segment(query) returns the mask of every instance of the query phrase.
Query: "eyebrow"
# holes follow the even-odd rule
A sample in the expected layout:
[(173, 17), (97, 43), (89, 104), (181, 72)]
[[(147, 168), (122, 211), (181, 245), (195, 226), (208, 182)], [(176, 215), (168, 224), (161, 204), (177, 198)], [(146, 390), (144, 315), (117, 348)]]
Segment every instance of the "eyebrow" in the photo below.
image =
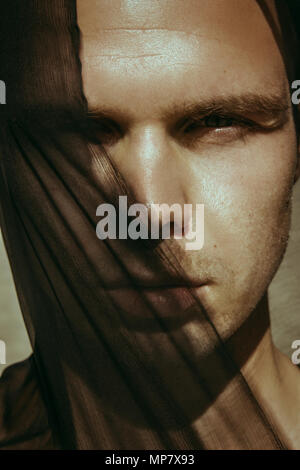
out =
[[(282, 92), (271, 94), (248, 93), (240, 95), (231, 95), (227, 96), (223, 95), (206, 100), (190, 102), (174, 103), (167, 107), (161, 110), (161, 117), (168, 121), (172, 121), (176, 120), (183, 121), (187, 119), (200, 119), (213, 114), (228, 116), (243, 116), (251, 118), (251, 116), (258, 116), (265, 120), (278, 125), (283, 124), (287, 121), (289, 108), (291, 110), (289, 95), (284, 89)], [(88, 117), (94, 120), (109, 119), (125, 123), (133, 119), (126, 109), (121, 107), (112, 108), (103, 106), (105, 107), (92, 107), (88, 109)]]

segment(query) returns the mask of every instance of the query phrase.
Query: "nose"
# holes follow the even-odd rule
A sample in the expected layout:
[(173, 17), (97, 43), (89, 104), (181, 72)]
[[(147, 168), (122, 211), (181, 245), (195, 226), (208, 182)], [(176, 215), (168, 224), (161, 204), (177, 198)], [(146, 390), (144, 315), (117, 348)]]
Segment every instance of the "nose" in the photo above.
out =
[[(184, 169), (180, 150), (167, 131), (162, 125), (154, 123), (147, 123), (133, 126), (126, 134), (113, 153), (114, 160), (118, 168), (125, 179), (136, 201), (149, 207), (152, 204), (160, 204), (160, 210), (158, 215), (160, 225), (163, 226), (170, 215), (170, 207), (176, 204), (184, 214), (184, 204), (188, 202), (184, 182)], [(170, 221), (171, 225), (171, 233), (182, 232), (183, 235), (185, 231), (184, 227), (189, 225), (189, 220), (182, 219), (182, 226), (178, 227), (175, 220), (174, 212), (172, 212)]]

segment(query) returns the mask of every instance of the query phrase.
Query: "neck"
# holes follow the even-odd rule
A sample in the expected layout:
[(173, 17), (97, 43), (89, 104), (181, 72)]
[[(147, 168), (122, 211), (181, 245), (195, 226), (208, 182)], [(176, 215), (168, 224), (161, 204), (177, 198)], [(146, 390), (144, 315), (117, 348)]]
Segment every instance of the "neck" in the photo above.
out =
[(233, 336), (228, 343), (232, 354), (259, 403), (273, 427), (277, 430), (282, 441), (290, 449), (300, 449), (300, 371), (292, 362), (290, 358), (281, 353), (275, 346), (272, 340), (270, 328), (268, 299), (266, 294), (254, 312), (238, 331)]

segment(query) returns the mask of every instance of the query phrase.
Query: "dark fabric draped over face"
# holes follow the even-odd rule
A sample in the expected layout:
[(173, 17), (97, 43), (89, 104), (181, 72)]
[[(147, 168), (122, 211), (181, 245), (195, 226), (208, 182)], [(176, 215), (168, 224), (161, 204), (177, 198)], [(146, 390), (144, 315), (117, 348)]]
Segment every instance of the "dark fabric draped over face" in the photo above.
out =
[(0, 380), (0, 448), (111, 449), (281, 449), (284, 445), (272, 427), (204, 308), (187, 287), (182, 294), (185, 305), (183, 313), (202, 326), (196, 347), (185, 329), (165, 317), (151, 296), (139, 287), (140, 273), (147, 280), (172, 284), (175, 280), (188, 284), (188, 273), (184, 273), (172, 250), (172, 242), (153, 245), (130, 240), (99, 240), (96, 236), (96, 207), (103, 202), (115, 202), (118, 195), (130, 194), (122, 178), (99, 143), (90, 141), (85, 122), (86, 104), (82, 89), (79, 53), (80, 36), (76, 21), (76, 3), (71, 0), (11, 0), (1, 7), (1, 77), (7, 84), (7, 105), (1, 107), (1, 159), (0, 188), (1, 226), (23, 314), (34, 352), (27, 361), (7, 368)]

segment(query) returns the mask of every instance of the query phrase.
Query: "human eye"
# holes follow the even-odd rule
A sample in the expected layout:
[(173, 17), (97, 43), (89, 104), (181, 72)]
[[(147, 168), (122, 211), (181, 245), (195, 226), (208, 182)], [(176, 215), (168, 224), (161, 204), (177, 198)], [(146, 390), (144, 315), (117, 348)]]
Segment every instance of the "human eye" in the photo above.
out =
[(244, 137), (249, 133), (258, 130), (259, 126), (253, 122), (244, 118), (217, 114), (212, 114), (210, 115), (195, 119), (195, 118), (188, 120), (184, 125), (182, 129), (182, 136), (187, 142), (193, 143), (197, 141), (212, 143), (229, 143)]

